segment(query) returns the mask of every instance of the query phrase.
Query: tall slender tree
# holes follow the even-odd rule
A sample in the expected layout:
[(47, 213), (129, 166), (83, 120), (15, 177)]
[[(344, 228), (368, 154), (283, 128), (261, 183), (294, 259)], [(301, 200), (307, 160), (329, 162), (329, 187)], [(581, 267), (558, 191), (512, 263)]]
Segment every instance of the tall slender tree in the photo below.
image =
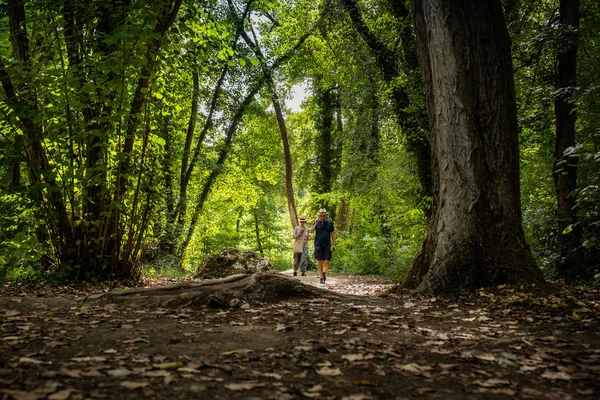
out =
[(576, 201), (577, 175), (577, 164), (578, 158), (575, 153), (576, 137), (576, 111), (574, 101), (574, 92), (576, 84), (577, 66), (578, 34), (580, 17), (579, 0), (561, 0), (559, 10), (559, 29), (561, 33), (560, 47), (557, 59), (555, 107), (556, 127), (554, 174), (554, 178), (559, 222), (559, 257), (557, 261), (557, 269), (558, 275), (571, 283), (585, 272), (579, 268), (583, 263), (580, 258), (582, 250), (582, 228), (578, 221), (575, 208)]

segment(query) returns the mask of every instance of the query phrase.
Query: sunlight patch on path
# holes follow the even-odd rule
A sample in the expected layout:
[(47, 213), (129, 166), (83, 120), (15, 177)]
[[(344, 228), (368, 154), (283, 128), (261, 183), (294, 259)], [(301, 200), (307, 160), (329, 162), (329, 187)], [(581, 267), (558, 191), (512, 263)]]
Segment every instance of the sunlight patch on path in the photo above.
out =
[[(306, 284), (322, 288), (344, 294), (367, 296), (373, 296), (384, 292), (393, 286), (393, 284), (387, 283), (369, 283), (353, 282), (353, 280), (346, 277), (340, 277), (333, 275), (327, 275), (326, 284), (320, 284), (318, 276), (315, 272), (307, 272), (307, 276), (301, 276), (299, 272), (295, 278)], [(280, 271), (282, 274), (288, 276), (292, 276), (293, 270)]]

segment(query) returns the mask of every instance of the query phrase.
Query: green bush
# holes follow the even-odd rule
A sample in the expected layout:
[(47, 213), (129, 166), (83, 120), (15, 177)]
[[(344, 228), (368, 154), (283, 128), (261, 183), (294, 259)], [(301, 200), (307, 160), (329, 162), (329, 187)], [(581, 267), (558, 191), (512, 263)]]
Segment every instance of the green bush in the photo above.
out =
[(0, 285), (6, 281), (38, 280), (43, 273), (42, 260), (45, 250), (36, 238), (36, 224), (35, 217), (36, 209), (27, 198), (17, 194), (5, 194), (0, 197), (0, 208), (2, 212), (0, 216)]

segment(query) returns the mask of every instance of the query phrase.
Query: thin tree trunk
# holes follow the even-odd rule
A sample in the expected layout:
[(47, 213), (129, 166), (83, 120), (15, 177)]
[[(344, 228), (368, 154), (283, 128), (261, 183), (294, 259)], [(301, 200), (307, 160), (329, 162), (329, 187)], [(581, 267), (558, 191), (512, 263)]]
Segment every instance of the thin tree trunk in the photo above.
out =
[(186, 178), (190, 156), (191, 147), (196, 125), (198, 111), (199, 89), (199, 80), (198, 73), (195, 65), (192, 72), (193, 82), (193, 86), (190, 115), (185, 143), (183, 151), (180, 179), (180, 194), (182, 201), (180, 205), (179, 216), (180, 220), (185, 220), (187, 208), (186, 194), (188, 182)]
[(264, 257), (264, 252), (262, 246), (260, 235), (259, 225), (258, 210), (258, 209), (254, 211), (255, 231), (255, 233), (256, 237), (258, 250), (261, 256)]
[(433, 147), (433, 212), (426, 236), (409, 272), (401, 285), (405, 288), (415, 288), (422, 293), (433, 295), (506, 283), (515, 284), (538, 282), (542, 279), (524, 239), (520, 205), (518, 132), (516, 106), (510, 49), (510, 40), (503, 17), (500, 0), (485, 0), (474, 2), (459, 0), (413, 0), (417, 34), (425, 84)]
[[(297, 217), (297, 213), (295, 203), (295, 196), (293, 188), (293, 174), (292, 161), (287, 131), (279, 97), (277, 92), (275, 83), (268, 68), (263, 62), (261, 65), (267, 81), (267, 85), (271, 96), (272, 102), (280, 131), (284, 153), (285, 172), (286, 194), (288, 209), (292, 229), (299, 225)], [(252, 28), (254, 36), (254, 41), (244, 32), (241, 33), (246, 42), (254, 51), (259, 60), (264, 60), (265, 58), (257, 40), (257, 36)]]
[(21, 185), (21, 153), (23, 145), (22, 140), (19, 134), (16, 134), (13, 145), (13, 151), (11, 163), (11, 177), (10, 186), (11, 190), (17, 190)]
[[(334, 127), (335, 122), (333, 113), (332, 94), (333, 89), (323, 89), (315, 87), (316, 95), (315, 95), (318, 113), (316, 117), (315, 126), (317, 133), (316, 141), (317, 153), (317, 163), (318, 175), (315, 180), (315, 184), (314, 188), (315, 192), (321, 195), (328, 194), (332, 190), (335, 152), (333, 143)], [(331, 213), (332, 204), (327, 201), (321, 201), (320, 207), (326, 208)]]
[(275, 111), (281, 135), (284, 153), (285, 167), (286, 194), (288, 205), (288, 210), (292, 227), (293, 228), (298, 226), (297, 213), (295, 203), (295, 196), (293, 186), (293, 174), (292, 161), (289, 144), (286, 126), (279, 99), (272, 77), (269, 81), (269, 87), (271, 94), (273, 106)]
[[(175, 20), (183, 0), (165, 0), (160, 8), (154, 31), (154, 36), (147, 48), (144, 65), (141, 70), (131, 104), (125, 132), (125, 138), (122, 150), (123, 156), (118, 165), (117, 169), (113, 201), (115, 205), (120, 205), (127, 190), (130, 176), (130, 170), (132, 166), (131, 157), (140, 120), (142, 107), (145, 103), (151, 78), (164, 36)], [(123, 258), (120, 254), (121, 240), (123, 226), (119, 222), (119, 206), (112, 209), (106, 244), (106, 253), (110, 255), (112, 259), (113, 268), (118, 268), (119, 260)]]
[(142, 108), (145, 103), (148, 91), (150, 80), (155, 67), (160, 47), (164, 36), (173, 23), (178, 13), (182, 0), (165, 0), (159, 12), (158, 19), (154, 31), (155, 36), (151, 41), (147, 49), (145, 59), (147, 60), (141, 70), (137, 85), (131, 103), (123, 148), (124, 155), (123, 160), (119, 162), (117, 177), (115, 184), (115, 200), (117, 204), (126, 191), (128, 184), (128, 177), (130, 166), (130, 157), (134, 146), (137, 129), (140, 122)]
[[(61, 262), (68, 262), (73, 242), (73, 234), (64, 201), (56, 181), (54, 169), (48, 162), (46, 152), (42, 144), (43, 134), (38, 124), (33, 121), (30, 116), (38, 114), (35, 99), (34, 91), (30, 91), (21, 98), (17, 96), (16, 90), (10, 77), (0, 60), (0, 81), (5, 92), (7, 105), (12, 108), (22, 124), (23, 135), (23, 141), (28, 159), (30, 181), (31, 185), (46, 183), (49, 188), (46, 194), (55, 215), (56, 221), (55, 226), (50, 227), (53, 234), (53, 241)], [(22, 62), (25, 69), (29, 70), (29, 49), (25, 19), (25, 8), (22, 0), (9, 0), (8, 5), (10, 30), (11, 34), (11, 43), (15, 60)], [(42, 196), (38, 196), (39, 202), (43, 200)], [(23, 88), (24, 83), (18, 85)]]
[(180, 230), (182, 229), (185, 222), (185, 219), (181, 212), (185, 206), (187, 210), (187, 190), (192, 174), (200, 155), (200, 151), (206, 135), (213, 124), (212, 120), (217, 107), (217, 103), (221, 93), (223, 84), (229, 68), (227, 62), (223, 68), (222, 72), (217, 82), (214, 90), (208, 115), (201, 132), (197, 140), (190, 163), (180, 184), (179, 200), (175, 212), (175, 219)]
[[(221, 74), (215, 86), (211, 100), (208, 114), (201, 132), (196, 142), (191, 159), (185, 170), (182, 169), (179, 198), (175, 213), (175, 219), (177, 222), (177, 238), (182, 233), (187, 211), (187, 189), (194, 169), (199, 159), (201, 149), (206, 135), (213, 125), (213, 118), (217, 108), (218, 101), (222, 92), (222, 87), (229, 70), (228, 62), (225, 62)], [(237, 22), (236, 33), (231, 45), (231, 48), (235, 51), (239, 37), (244, 30), (243, 21), (250, 11), (254, 0), (250, 0), (246, 5), (244, 10), (242, 19)]]
[[(559, 258), (557, 262), (557, 273), (570, 284), (585, 274), (583, 260), (579, 259), (581, 254), (582, 229), (574, 209), (576, 202), (575, 191), (577, 187), (577, 162), (578, 158), (564, 153), (576, 145), (575, 134), (576, 113), (573, 90), (576, 85), (576, 71), (578, 44), (578, 33), (580, 17), (579, 0), (560, 0), (559, 28), (564, 30), (564, 38), (561, 42), (562, 49), (558, 54), (556, 90), (557, 94), (554, 101), (556, 121), (555, 160), (553, 167), (559, 225)], [(566, 228), (571, 231), (566, 233)]]
[(180, 244), (179, 253), (181, 259), (193, 235), (201, 212), (204, 204), (211, 190), (214, 183), (223, 170), (225, 162), (229, 153), (234, 134), (238, 126), (242, 119), (246, 109), (252, 102), (255, 96), (262, 87), (264, 83), (264, 79), (256, 83), (247, 95), (236, 111), (226, 132), (226, 137), (218, 159), (209, 176), (205, 182), (194, 210), (190, 224), (186, 235)]

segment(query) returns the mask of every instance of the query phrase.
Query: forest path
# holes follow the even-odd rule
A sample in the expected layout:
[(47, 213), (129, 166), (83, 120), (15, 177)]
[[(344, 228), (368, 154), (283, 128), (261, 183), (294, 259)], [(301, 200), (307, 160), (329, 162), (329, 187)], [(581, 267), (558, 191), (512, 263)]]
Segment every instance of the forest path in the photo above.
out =
[[(394, 286), (393, 282), (388, 278), (364, 276), (341, 274), (331, 271), (326, 274), (326, 284), (320, 284), (317, 272), (313, 271), (307, 271), (306, 276), (302, 276), (300, 272), (294, 278), (305, 284), (326, 289), (336, 292), (346, 294), (365, 296), (371, 296), (382, 293), (386, 290)], [(293, 276), (293, 269), (281, 271), (284, 276)]]
[[(21, 400), (146, 399), (328, 399), (351, 400), (388, 399), (592, 399), (600, 395), (600, 291), (557, 287), (551, 292), (503, 287), (454, 298), (419, 299), (386, 295), (336, 299), (314, 298), (267, 304), (243, 304), (240, 308), (208, 309), (203, 307), (163, 308), (90, 300), (86, 296), (105, 288), (52, 287), (32, 289), (13, 285), (0, 288), (0, 398)], [(337, 277), (338, 288), (344, 279)]]

